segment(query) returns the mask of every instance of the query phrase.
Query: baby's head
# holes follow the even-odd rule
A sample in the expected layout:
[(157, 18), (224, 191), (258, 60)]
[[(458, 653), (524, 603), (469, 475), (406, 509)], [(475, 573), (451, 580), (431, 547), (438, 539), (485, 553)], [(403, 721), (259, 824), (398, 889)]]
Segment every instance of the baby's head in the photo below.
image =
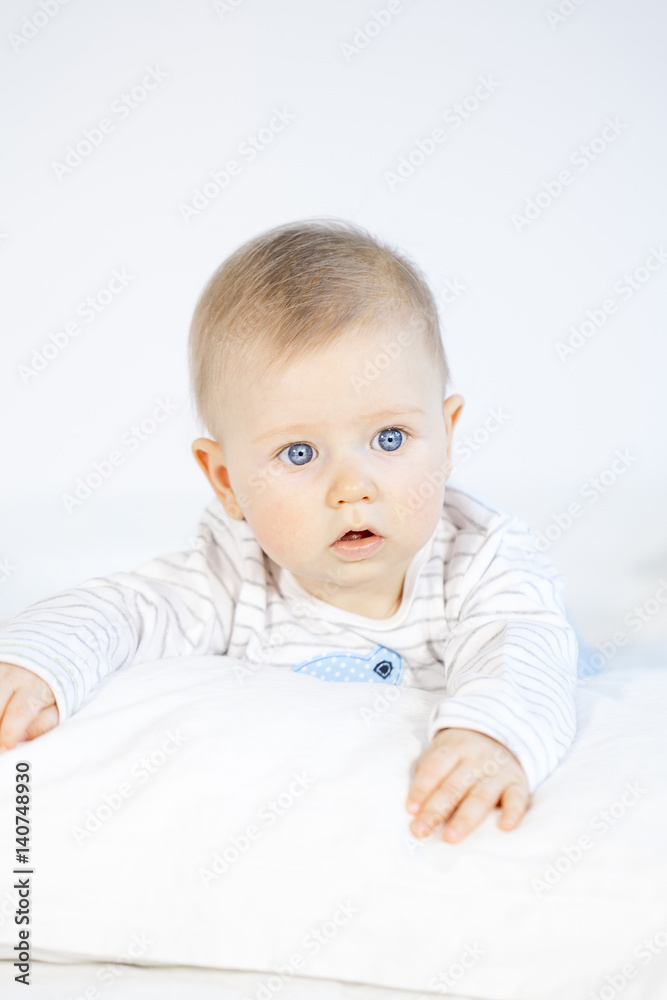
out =
[[(449, 375), (433, 296), (420, 272), (405, 256), (383, 245), (362, 229), (337, 220), (307, 220), (277, 227), (242, 245), (217, 269), (202, 292), (193, 314), (189, 345), (192, 388), (199, 415), (213, 436), (195, 440), (191, 448), (230, 518), (245, 519), (263, 550), (275, 563), (289, 570), (309, 594), (336, 606), (373, 618), (388, 618), (399, 606), (406, 569), (414, 554), (428, 542), (441, 515), (454, 426), (464, 401), (457, 395), (446, 398)], [(368, 529), (374, 537), (335, 544), (342, 534), (355, 529)]]

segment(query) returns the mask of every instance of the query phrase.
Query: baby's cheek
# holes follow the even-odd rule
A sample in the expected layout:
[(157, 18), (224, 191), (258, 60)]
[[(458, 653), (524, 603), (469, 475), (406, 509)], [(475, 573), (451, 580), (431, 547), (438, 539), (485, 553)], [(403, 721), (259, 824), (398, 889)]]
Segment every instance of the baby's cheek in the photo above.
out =
[(396, 523), (418, 533), (425, 532), (429, 535), (434, 530), (436, 521), (441, 514), (445, 491), (444, 475), (430, 469), (414, 479), (392, 499), (391, 508)]
[(274, 497), (258, 497), (254, 507), (250, 504), (248, 520), (261, 546), (271, 557), (280, 562), (280, 554), (294, 552), (303, 547), (307, 541), (309, 519), (291, 499)]
[(259, 467), (249, 471), (245, 470), (238, 483), (233, 483), (234, 491), (244, 512), (258, 522), (267, 518), (267, 511), (277, 503), (275, 499), (279, 484), (275, 472), (270, 468)]

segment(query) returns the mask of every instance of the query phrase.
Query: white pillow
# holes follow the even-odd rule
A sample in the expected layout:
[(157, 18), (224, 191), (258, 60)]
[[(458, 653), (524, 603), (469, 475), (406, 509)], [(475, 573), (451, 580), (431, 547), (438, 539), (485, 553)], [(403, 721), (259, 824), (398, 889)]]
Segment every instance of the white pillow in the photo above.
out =
[(435, 696), (410, 688), (387, 689), (365, 684), (338, 685), (276, 667), (254, 667), (240, 680), (232, 658), (208, 656), (172, 659), (126, 668), (105, 680), (79, 712), (44, 736), (0, 756), (0, 913), (0, 957), (14, 959), (19, 929), (7, 913), (14, 899), (13, 780), (17, 760), (31, 764), (31, 944), (33, 959), (112, 961), (123, 954), (137, 963), (257, 970), (273, 996), (295, 974), (440, 994), (448, 991), (487, 1000), (560, 1000), (591, 996), (609, 1000), (622, 989), (623, 1000), (664, 1000), (667, 977), (667, 725), (667, 651), (625, 647), (601, 674), (579, 684), (580, 731), (560, 767), (534, 793), (533, 806), (515, 832), (499, 831), (497, 810), (460, 845), (446, 844), (437, 832), (425, 843), (412, 838), (404, 805), (414, 763), (426, 744), (426, 721)]

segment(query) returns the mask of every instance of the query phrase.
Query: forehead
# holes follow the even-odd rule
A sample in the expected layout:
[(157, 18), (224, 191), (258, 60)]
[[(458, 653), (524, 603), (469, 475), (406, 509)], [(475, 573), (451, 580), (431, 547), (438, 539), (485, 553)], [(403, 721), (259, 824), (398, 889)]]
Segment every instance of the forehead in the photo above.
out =
[(274, 427), (306, 427), (314, 424), (355, 423), (425, 414), (428, 409), (427, 397), (439, 387), (422, 335), (399, 326), (368, 330), (349, 330), (329, 345), (315, 348), (302, 358), (283, 366), (249, 371), (234, 385), (236, 423), (241, 422), (254, 438), (266, 437)]
[(357, 327), (347, 328), (330, 342), (316, 342), (300, 356), (291, 358), (259, 354), (251, 376), (253, 383), (257, 383), (258, 376), (264, 387), (287, 387), (296, 384), (302, 385), (308, 377), (319, 376), (329, 381), (341, 377), (349, 381), (358, 378), (375, 380), (381, 373), (385, 373), (385, 380), (399, 379), (402, 371), (407, 377), (428, 362), (425, 335), (408, 325), (394, 324), (378, 325), (372, 328)]

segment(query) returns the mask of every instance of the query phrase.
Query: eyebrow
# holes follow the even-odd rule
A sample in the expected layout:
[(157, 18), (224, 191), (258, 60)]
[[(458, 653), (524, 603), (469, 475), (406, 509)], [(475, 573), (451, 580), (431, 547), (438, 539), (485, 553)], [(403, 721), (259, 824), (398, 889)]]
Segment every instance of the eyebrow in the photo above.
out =
[[(409, 407), (405, 408), (393, 408), (375, 412), (375, 413), (361, 415), (359, 419), (364, 421), (379, 420), (388, 417), (396, 418), (405, 416), (418, 414), (424, 416), (428, 415), (422, 409), (414, 407)], [(276, 428), (256, 437), (254, 440), (258, 442), (275, 437), (282, 437), (300, 433), (303, 429), (303, 425), (291, 425), (286, 427)]]

